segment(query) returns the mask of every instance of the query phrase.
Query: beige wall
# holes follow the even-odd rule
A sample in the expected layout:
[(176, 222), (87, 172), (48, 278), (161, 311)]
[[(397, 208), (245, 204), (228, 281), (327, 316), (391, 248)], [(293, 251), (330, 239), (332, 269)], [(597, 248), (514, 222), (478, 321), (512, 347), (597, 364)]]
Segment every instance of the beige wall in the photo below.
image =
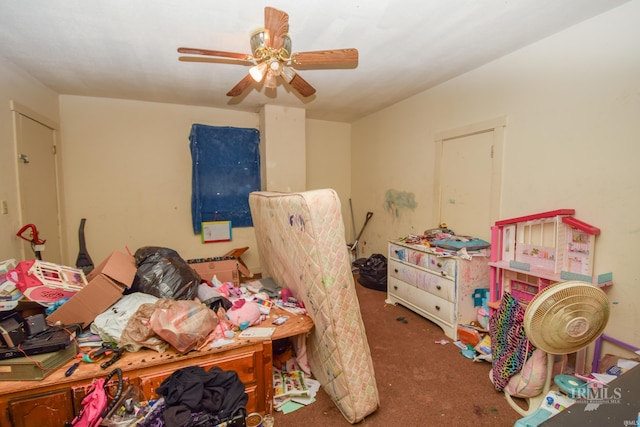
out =
[[(151, 245), (167, 247), (177, 250), (184, 259), (219, 256), (236, 247), (256, 247), (252, 228), (234, 228), (232, 242), (202, 244), (199, 235), (194, 235), (191, 224), (191, 160), (188, 137), (193, 123), (221, 126), (259, 128), (258, 114), (236, 112), (228, 110), (87, 97), (62, 96), (60, 100), (63, 137), (65, 143), (64, 176), (67, 199), (67, 224), (79, 224), (81, 218), (87, 218), (85, 231), (88, 251), (96, 264), (114, 250), (134, 251), (140, 247)], [(75, 260), (77, 247), (77, 227), (68, 226), (66, 235), (71, 252), (66, 259)], [(256, 251), (249, 250), (243, 258), (250, 267), (258, 265)]]
[[(613, 272), (614, 286), (607, 291), (613, 306), (607, 333), (640, 346), (640, 277), (635, 256), (640, 242), (640, 169), (637, 164), (640, 153), (640, 28), (637, 24), (640, 2), (632, 2), (581, 24), (354, 123), (352, 133), (352, 167), (352, 197), (355, 204), (374, 211), (374, 219), (365, 235), (368, 253), (386, 253), (386, 240), (436, 226), (432, 211), (434, 136), (439, 132), (505, 115), (507, 119), (505, 145), (501, 218), (509, 218), (561, 208), (575, 208), (577, 218), (600, 228), (602, 233), (597, 240), (595, 266), (596, 273)], [(389, 188), (414, 193), (418, 205), (414, 210), (402, 209), (397, 217), (385, 209), (385, 193)], [(455, 230), (458, 224), (447, 224)]]
[(306, 190), (306, 173), (305, 160), (306, 156), (305, 117), (305, 110), (301, 108), (293, 108), (270, 105), (264, 105), (260, 113), (261, 153), (261, 172), (263, 176), (262, 188), (267, 191), (288, 192), (299, 192)]
[(11, 100), (18, 103), (52, 122), (59, 122), (58, 95), (4, 59), (0, 59), (0, 201), (6, 201), (8, 214), (0, 214), (0, 261), (13, 258), (20, 260), (22, 251), (32, 258), (33, 254), (28, 243), (16, 237), (16, 233), (23, 225), (19, 215), (18, 185), (16, 175), (17, 155), (15, 148), (13, 113), (10, 108)]
[[(345, 225), (346, 240), (353, 242), (351, 219), (349, 206), (351, 174), (351, 124), (334, 122), (306, 119), (306, 179), (306, 190), (325, 188), (331, 188), (335, 190), (340, 198), (343, 218)], [(358, 222), (356, 218), (356, 227), (360, 227), (364, 216)]]
[[(228, 110), (76, 96), (62, 96), (60, 102), (63, 136), (65, 142), (64, 175), (67, 199), (67, 223), (73, 225), (67, 228), (66, 236), (70, 250), (67, 259), (74, 263), (77, 249), (77, 225), (82, 217), (87, 218), (85, 233), (89, 253), (96, 264), (114, 249), (134, 251), (141, 246), (154, 245), (174, 248), (184, 259), (222, 255), (232, 248), (250, 246), (243, 258), (252, 271), (260, 272), (259, 257), (252, 228), (233, 228), (233, 242), (202, 244), (199, 235), (193, 235), (191, 221), (191, 161), (188, 136), (193, 123), (254, 128), (261, 128), (260, 114), (236, 112)], [(281, 185), (301, 190), (299, 181), (305, 177), (305, 167), (309, 168), (307, 185), (311, 188), (335, 187), (341, 197), (349, 197), (349, 125), (312, 121), (301, 129), (299, 123), (305, 116), (289, 110), (266, 112), (275, 136), (266, 142), (270, 147), (266, 161), (279, 170), (287, 170), (294, 164), (298, 171), (291, 181), (273, 171), (271, 177)], [(300, 164), (300, 153), (309, 150), (320, 161)], [(291, 116), (291, 126), (299, 137), (276, 138), (286, 130)], [(307, 132), (307, 148), (304, 139), (296, 150), (287, 150)], [(339, 161), (330, 162), (331, 155), (337, 151), (341, 154)], [(339, 175), (332, 170), (332, 166), (339, 166)]]

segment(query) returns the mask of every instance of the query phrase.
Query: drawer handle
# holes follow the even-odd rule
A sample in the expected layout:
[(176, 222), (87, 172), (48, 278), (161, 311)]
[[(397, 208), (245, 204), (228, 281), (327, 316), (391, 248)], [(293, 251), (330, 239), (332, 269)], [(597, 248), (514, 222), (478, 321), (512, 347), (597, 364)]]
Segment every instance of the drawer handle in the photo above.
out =
[(394, 290), (398, 290), (398, 286), (396, 285), (393, 286)]
[(437, 311), (440, 311), (440, 308), (437, 304), (435, 307)]
[(441, 285), (437, 285), (436, 288), (437, 290), (441, 290), (442, 289)]
[(394, 272), (397, 273), (400, 271), (398, 269), (394, 269)]
[(441, 276), (446, 277), (447, 275), (445, 271), (441, 271)]
[(436, 264), (438, 268), (442, 268), (443, 264), (439, 262)]

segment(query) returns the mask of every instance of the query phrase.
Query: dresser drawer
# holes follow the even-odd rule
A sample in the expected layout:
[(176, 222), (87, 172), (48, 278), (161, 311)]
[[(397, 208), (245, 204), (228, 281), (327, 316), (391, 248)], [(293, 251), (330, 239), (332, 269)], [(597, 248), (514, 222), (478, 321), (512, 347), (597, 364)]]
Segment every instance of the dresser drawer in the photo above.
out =
[(454, 281), (445, 276), (439, 276), (430, 272), (416, 270), (415, 286), (436, 296), (450, 302), (455, 302), (455, 295), (456, 293)]
[(417, 288), (408, 289), (408, 297), (410, 302), (420, 308), (424, 311), (450, 324), (454, 323), (455, 313), (454, 303), (450, 302), (432, 294), (421, 290)]
[(390, 259), (394, 259), (425, 268), (434, 271), (443, 276), (453, 278), (455, 277), (456, 269), (456, 259), (445, 257), (439, 257), (433, 254), (429, 254), (421, 251), (408, 248), (394, 244), (390, 244), (389, 253)]
[[(244, 353), (227, 358), (223, 357), (206, 362), (200, 362), (197, 364), (207, 371), (214, 366), (216, 366), (225, 371), (235, 371), (240, 379), (246, 386), (255, 385), (256, 381), (255, 363), (255, 353), (251, 352)], [(176, 370), (176, 366), (166, 370), (154, 370), (154, 372), (149, 374), (142, 374), (139, 376), (141, 389), (144, 395), (148, 399), (158, 398), (156, 390), (162, 383), (167, 378)], [(182, 367), (190, 366), (190, 364), (186, 364)]]
[(455, 304), (400, 280), (393, 278), (389, 278), (388, 289), (389, 300), (393, 302), (400, 302), (401, 304), (415, 307), (414, 311), (420, 312), (425, 316), (430, 315), (448, 324), (454, 323), (455, 313)]
[(441, 276), (446, 277), (453, 279), (455, 277), (457, 261), (454, 259), (447, 257), (439, 257), (432, 254), (428, 254), (426, 262), (428, 264), (422, 266), (429, 269), (439, 273)]
[(422, 270), (399, 262), (391, 259), (388, 266), (390, 278), (391, 277), (407, 283), (415, 287), (433, 294), (443, 299), (453, 302), (455, 301), (455, 283), (450, 278), (431, 272)]
[(408, 283), (415, 286), (416, 284), (416, 277), (418, 269), (415, 268), (392, 259), (388, 261), (388, 272), (390, 276), (397, 279)]
[(403, 300), (408, 300), (409, 292), (409, 288), (412, 288), (413, 286), (392, 277), (388, 279), (388, 284), (387, 288), (388, 294), (396, 297)]

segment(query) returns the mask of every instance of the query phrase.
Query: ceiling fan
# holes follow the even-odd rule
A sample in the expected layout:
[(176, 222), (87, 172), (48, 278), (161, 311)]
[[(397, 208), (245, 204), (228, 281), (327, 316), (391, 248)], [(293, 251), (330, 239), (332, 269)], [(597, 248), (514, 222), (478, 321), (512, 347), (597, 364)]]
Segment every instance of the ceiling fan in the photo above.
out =
[(250, 42), (252, 54), (248, 54), (183, 47), (178, 48), (179, 53), (202, 56), (180, 56), (179, 61), (194, 62), (231, 63), (252, 66), (248, 74), (233, 87), (226, 95), (234, 97), (240, 95), (254, 82), (262, 82), (266, 88), (277, 88), (277, 77), (281, 77), (285, 81), (304, 97), (312, 96), (316, 90), (294, 70), (307, 69), (354, 68), (358, 65), (358, 50), (352, 48), (291, 53), (291, 40), (288, 33), (289, 27), (287, 13), (272, 7), (265, 7), (264, 27), (254, 32), (250, 38)]

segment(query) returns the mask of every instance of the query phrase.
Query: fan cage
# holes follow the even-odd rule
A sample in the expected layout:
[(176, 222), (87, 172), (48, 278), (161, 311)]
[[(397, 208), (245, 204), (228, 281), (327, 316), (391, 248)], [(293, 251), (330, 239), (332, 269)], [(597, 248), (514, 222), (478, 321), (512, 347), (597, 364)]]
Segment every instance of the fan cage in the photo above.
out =
[(576, 281), (569, 281), (554, 284), (544, 289), (531, 300), (525, 312), (524, 323), (525, 333), (533, 345), (548, 353), (558, 355), (576, 352), (591, 344), (604, 330), (610, 314), (608, 299), (604, 291), (591, 283)]

